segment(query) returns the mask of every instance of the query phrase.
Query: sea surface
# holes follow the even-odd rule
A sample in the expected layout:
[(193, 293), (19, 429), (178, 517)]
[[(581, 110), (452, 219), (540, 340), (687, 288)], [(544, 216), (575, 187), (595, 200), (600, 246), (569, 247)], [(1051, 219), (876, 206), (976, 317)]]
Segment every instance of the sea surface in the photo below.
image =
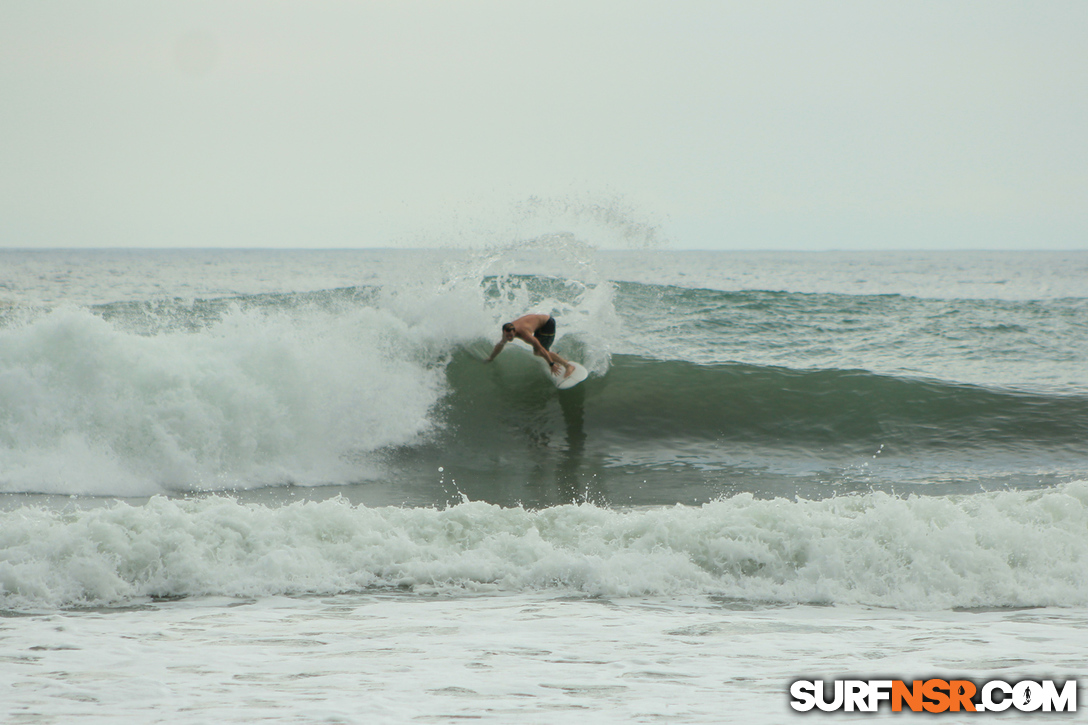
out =
[[(1088, 679), (1088, 252), (686, 252), (658, 249), (604, 251), (564, 234), (507, 245), (469, 250), (0, 250), (0, 721), (15, 723), (162, 723), (587, 722), (771, 723), (824, 716), (792, 712), (787, 689), (795, 679)], [(503, 323), (528, 312), (554, 314), (559, 328), (554, 351), (589, 368), (588, 381), (558, 392), (526, 345), (515, 342), (485, 365)], [(1032, 720), (1012, 710), (1000, 716), (945, 713), (941, 722)], [(876, 719), (919, 719), (883, 709)]]

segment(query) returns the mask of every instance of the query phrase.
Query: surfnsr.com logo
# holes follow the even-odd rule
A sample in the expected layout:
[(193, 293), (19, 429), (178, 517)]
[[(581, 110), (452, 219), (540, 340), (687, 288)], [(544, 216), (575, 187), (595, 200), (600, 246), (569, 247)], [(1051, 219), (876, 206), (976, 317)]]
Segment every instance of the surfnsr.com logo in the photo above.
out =
[(790, 685), (790, 705), (795, 711), (806, 712), (816, 709), (827, 712), (838, 710), (849, 712), (877, 712), (882, 702), (887, 702), (893, 712), (907, 711), (936, 713), (951, 712), (1001, 712), (1011, 708), (1023, 712), (1075, 712), (1077, 708), (1077, 680), (1066, 680), (1060, 687), (1055, 680), (1025, 680), (1012, 683), (999, 680), (988, 681), (980, 686), (969, 680), (945, 680), (932, 678), (908, 682), (901, 680), (835, 680), (830, 688), (821, 680), (797, 680)]

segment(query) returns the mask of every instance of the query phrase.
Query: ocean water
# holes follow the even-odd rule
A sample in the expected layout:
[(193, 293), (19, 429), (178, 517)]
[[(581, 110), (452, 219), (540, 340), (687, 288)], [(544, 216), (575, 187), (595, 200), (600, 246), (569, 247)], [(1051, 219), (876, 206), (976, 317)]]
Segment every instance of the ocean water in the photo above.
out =
[[(498, 722), (778, 722), (796, 717), (787, 700), (792, 680), (857, 678), (1082, 679), (1088, 668), (1088, 252), (752, 253), (599, 250), (566, 235), (500, 247), (472, 250), (247, 251), (0, 251), (0, 716), (11, 722), (446, 722), (467, 718)], [(548, 312), (558, 319), (557, 353), (585, 364), (592, 376), (570, 391), (556, 391), (527, 347), (517, 342), (485, 365), (502, 323), (527, 312)]]

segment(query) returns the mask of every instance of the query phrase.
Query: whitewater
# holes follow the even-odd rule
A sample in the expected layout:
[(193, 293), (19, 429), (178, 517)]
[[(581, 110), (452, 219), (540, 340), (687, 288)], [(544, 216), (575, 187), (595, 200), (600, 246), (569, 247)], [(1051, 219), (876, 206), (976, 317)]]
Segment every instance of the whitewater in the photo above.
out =
[[(1085, 679), (1088, 656), (1088, 254), (1080, 252), (746, 253), (599, 250), (568, 234), (479, 250), (240, 251), (0, 250), (0, 711), (11, 722), (402, 722), (407, 720), (773, 722), (796, 717), (786, 695), (793, 679), (844, 678)], [(526, 346), (514, 345), (485, 365), (502, 323), (528, 312), (551, 313), (558, 322), (557, 352), (588, 367), (591, 378), (569, 391), (556, 391)]]

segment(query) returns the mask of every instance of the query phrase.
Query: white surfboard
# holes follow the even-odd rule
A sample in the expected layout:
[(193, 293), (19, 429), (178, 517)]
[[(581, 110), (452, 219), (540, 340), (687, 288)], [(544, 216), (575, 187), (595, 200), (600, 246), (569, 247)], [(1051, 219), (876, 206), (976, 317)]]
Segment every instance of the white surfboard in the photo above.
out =
[(552, 374), (547, 367), (549, 377), (558, 389), (562, 390), (570, 388), (585, 380), (588, 376), (588, 370), (580, 364), (572, 361), (574, 369), (569, 376), (564, 377), (565, 367), (561, 366), (557, 374)]

